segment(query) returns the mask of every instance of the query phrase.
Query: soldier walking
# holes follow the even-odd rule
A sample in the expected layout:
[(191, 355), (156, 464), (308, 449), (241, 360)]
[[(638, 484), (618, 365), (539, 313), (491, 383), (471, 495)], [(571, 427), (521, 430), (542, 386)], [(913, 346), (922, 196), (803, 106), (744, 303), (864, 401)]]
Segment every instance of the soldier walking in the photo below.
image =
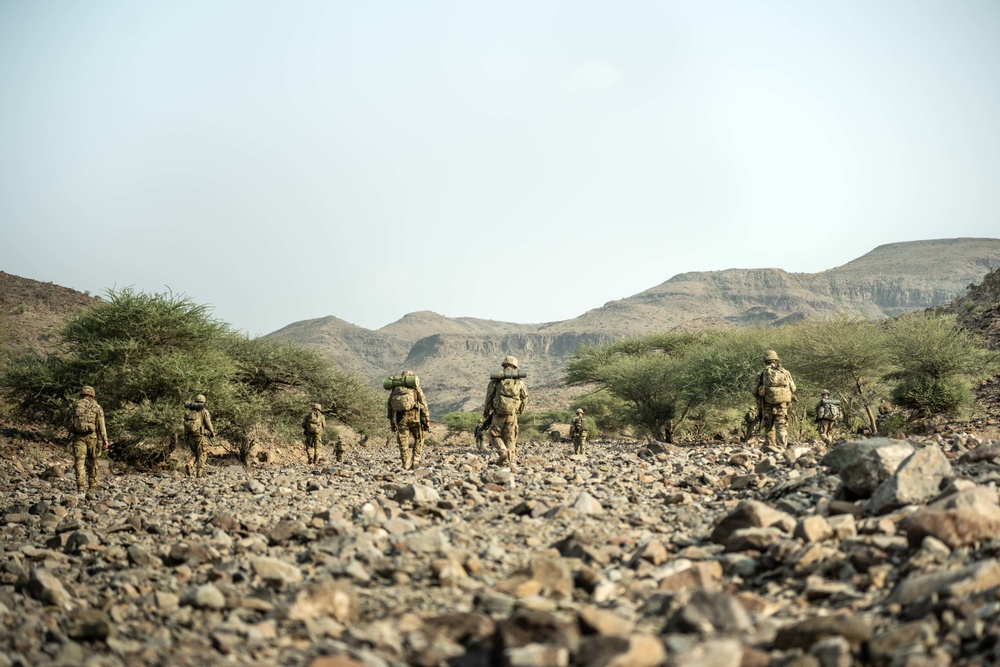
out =
[(815, 418), (822, 441), (828, 445), (832, 443), (835, 423), (842, 414), (838, 401), (830, 398), (830, 392), (826, 389), (822, 389), (820, 400), (815, 407)]
[(518, 360), (512, 356), (506, 356), (501, 363), (502, 373), (492, 376), (488, 385), (484, 405), (483, 419), (491, 422), (488, 432), (491, 438), (491, 443), (498, 452), (500, 465), (509, 465), (512, 470), (516, 471), (518, 424), (518, 415), (523, 413), (527, 403), (528, 394), (522, 374), (518, 372)]
[[(429, 412), (424, 394), (420, 388), (418, 379), (413, 371), (407, 370), (400, 376), (402, 380), (391, 390), (387, 403), (387, 414), (392, 432), (396, 434), (403, 470), (409, 470), (418, 467), (422, 458), (424, 432), (429, 429)], [(406, 378), (413, 377), (412, 386), (407, 385)], [(410, 443), (411, 436), (413, 440), (412, 449)]]
[(311, 412), (306, 415), (303, 421), (303, 431), (308, 462), (311, 464), (318, 464), (319, 460), (319, 448), (322, 443), (322, 437), (325, 427), (325, 417), (323, 413), (321, 404), (313, 404)]
[(570, 427), (570, 435), (572, 439), (574, 447), (574, 454), (585, 454), (585, 447), (587, 436), (587, 430), (584, 415), (584, 411), (581, 407), (576, 410), (576, 416)]
[(209, 436), (214, 438), (215, 434), (210, 413), (206, 407), (206, 397), (200, 394), (195, 397), (194, 401), (185, 403), (184, 426), (185, 439), (190, 450), (190, 457), (186, 464), (186, 471), (189, 476), (203, 477), (206, 458), (206, 448)]
[(85, 385), (81, 390), (81, 396), (75, 403), (69, 414), (68, 424), (71, 435), (72, 450), (74, 458), (75, 471), (78, 490), (95, 489), (98, 485), (98, 459), (99, 455), (98, 442), (103, 444), (102, 451), (106, 451), (110, 444), (107, 436), (103, 409), (96, 401), (94, 387)]
[(784, 450), (787, 446), (787, 427), (790, 403), (794, 400), (795, 384), (791, 374), (781, 366), (778, 354), (773, 350), (767, 350), (764, 356), (764, 368), (757, 374), (754, 394), (757, 399), (761, 422), (768, 446), (772, 450)]

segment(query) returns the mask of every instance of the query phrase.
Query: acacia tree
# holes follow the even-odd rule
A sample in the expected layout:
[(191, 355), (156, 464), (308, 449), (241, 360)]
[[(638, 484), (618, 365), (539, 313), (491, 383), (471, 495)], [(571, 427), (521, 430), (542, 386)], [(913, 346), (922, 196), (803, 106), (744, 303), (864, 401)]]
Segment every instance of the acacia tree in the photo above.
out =
[(568, 364), (564, 380), (567, 385), (593, 385), (606, 391), (625, 403), (627, 420), (657, 439), (671, 442), (676, 429), (683, 421), (691, 407), (690, 403), (682, 403), (682, 387), (679, 370), (684, 355), (702, 344), (702, 336), (695, 334), (659, 334), (598, 347), (580, 347)]
[(805, 323), (795, 326), (793, 341), (796, 371), (805, 379), (817, 386), (825, 387), (845, 398), (852, 398), (863, 408), (872, 432), (877, 432), (876, 419), (873, 408), (887, 396), (888, 388), (884, 379), (895, 369), (886, 328), (881, 324), (849, 317), (841, 317), (830, 321)]
[(893, 399), (900, 406), (912, 410), (916, 419), (936, 414), (957, 414), (971, 403), (970, 380), (978, 374), (988, 374), (996, 370), (997, 355), (987, 350), (977, 336), (957, 326), (955, 315), (929, 315), (920, 313), (896, 318), (888, 330), (898, 370), (895, 377), (898, 381), (893, 391)]

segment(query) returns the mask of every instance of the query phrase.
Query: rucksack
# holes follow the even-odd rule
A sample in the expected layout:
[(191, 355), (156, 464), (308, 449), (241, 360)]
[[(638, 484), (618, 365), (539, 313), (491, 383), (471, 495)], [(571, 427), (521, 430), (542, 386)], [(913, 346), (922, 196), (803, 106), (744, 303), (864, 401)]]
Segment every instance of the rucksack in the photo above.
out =
[(203, 415), (201, 409), (188, 409), (184, 417), (184, 431), (186, 435), (190, 435), (199, 436), (203, 434)]
[(74, 433), (80, 435), (90, 434), (96, 432), (96, 402), (84, 399), (81, 399), (76, 402), (70, 416), (70, 430)]
[(519, 379), (506, 378), (497, 381), (498, 385), (493, 401), (493, 408), (495, 412), (501, 415), (512, 415), (517, 413), (521, 406)]
[(316, 434), (320, 433), (320, 425), (319, 418), (315, 412), (311, 412), (307, 419), (305, 427), (305, 431), (309, 434)]
[(405, 386), (397, 386), (392, 389), (389, 398), (389, 404), (392, 410), (396, 412), (405, 412), (414, 409), (417, 405), (416, 393), (414, 389), (409, 388)]
[(817, 419), (830, 420), (839, 420), (842, 416), (842, 411), (838, 401), (834, 399), (821, 399), (818, 409)]
[(765, 390), (763, 398), (765, 403), (772, 404), (789, 403), (792, 399), (792, 392), (789, 383), (790, 376), (783, 368), (767, 366), (762, 373), (762, 384)]

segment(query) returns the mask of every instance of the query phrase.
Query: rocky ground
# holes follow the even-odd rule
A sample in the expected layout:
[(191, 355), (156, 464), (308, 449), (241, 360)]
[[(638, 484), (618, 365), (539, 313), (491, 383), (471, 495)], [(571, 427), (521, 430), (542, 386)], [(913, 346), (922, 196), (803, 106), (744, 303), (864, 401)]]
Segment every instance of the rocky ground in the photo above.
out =
[(390, 447), (356, 450), (343, 465), (210, 466), (208, 478), (193, 480), (174, 472), (108, 476), (100, 489), (78, 495), (67, 456), (38, 446), (27, 452), (0, 440), (0, 665), (303, 665), (329, 667), (402, 665), (509, 666), (614, 665), (720, 666), (985, 665), (1000, 663), (1000, 509), (996, 488), (1000, 443), (963, 433), (928, 437), (794, 446), (781, 453), (765, 453), (758, 444), (648, 445), (595, 442), (588, 457), (570, 456), (568, 444), (527, 444), (518, 473), (492, 465), (475, 449), (434, 447), (421, 470), (402, 472)]

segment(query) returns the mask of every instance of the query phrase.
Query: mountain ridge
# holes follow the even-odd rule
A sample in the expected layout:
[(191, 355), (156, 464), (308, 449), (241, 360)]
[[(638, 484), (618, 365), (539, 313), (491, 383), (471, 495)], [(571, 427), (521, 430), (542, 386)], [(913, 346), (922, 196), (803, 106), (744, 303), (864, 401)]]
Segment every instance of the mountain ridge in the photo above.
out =
[[(534, 395), (536, 407), (564, 406), (572, 392), (559, 386), (559, 378), (571, 354), (580, 344), (595, 345), (666, 330), (693, 330), (714, 326), (774, 325), (847, 313), (870, 319), (880, 319), (944, 304), (959, 296), (991, 270), (1000, 267), (1000, 239), (956, 238), (884, 244), (845, 264), (816, 273), (791, 273), (779, 268), (751, 268), (685, 272), (629, 297), (613, 301), (568, 320), (535, 324), (520, 324), (470, 318), (449, 318), (431, 311), (417, 311), (371, 333), (386, 337), (370, 339), (373, 344), (409, 344), (407, 353), (394, 357), (389, 352), (379, 357), (387, 363), (347, 366), (373, 380), (409, 367), (419, 374), (434, 412), (479, 409), (488, 375), (506, 354), (518, 356), (529, 373), (529, 387), (545, 387)], [(350, 352), (352, 341), (331, 336), (324, 354), (337, 361), (363, 356), (360, 351)], [(286, 327), (271, 335), (294, 342), (309, 343)]]

